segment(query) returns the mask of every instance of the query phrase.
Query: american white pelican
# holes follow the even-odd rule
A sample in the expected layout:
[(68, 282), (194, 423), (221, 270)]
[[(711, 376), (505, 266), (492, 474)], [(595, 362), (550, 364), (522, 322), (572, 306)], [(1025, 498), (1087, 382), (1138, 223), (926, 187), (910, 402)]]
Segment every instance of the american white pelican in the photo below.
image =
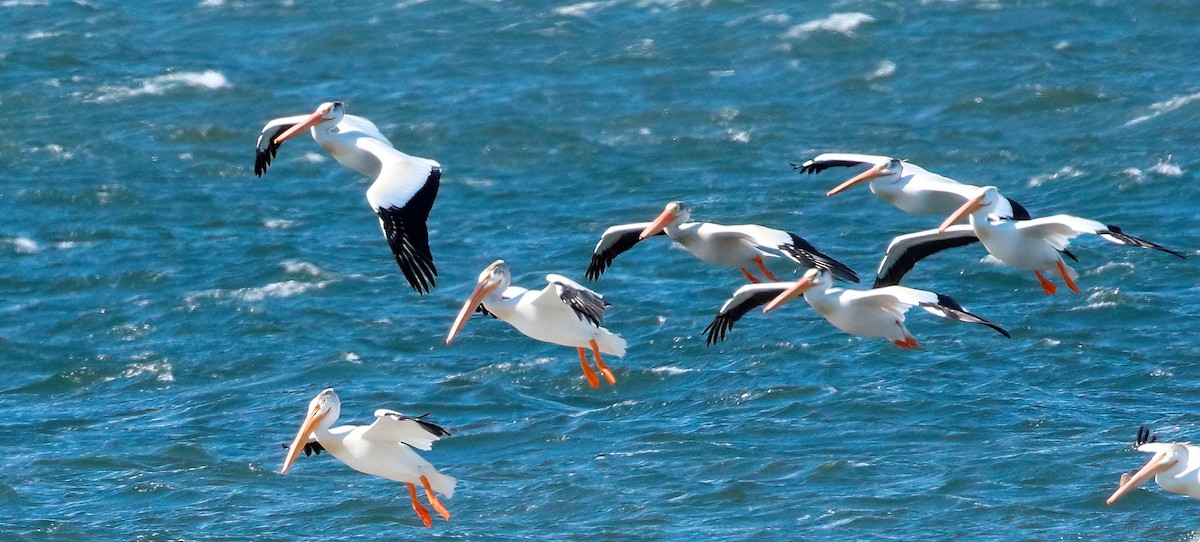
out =
[(591, 349), (597, 369), (612, 386), (616, 384), (615, 376), (603, 360), (601, 353), (624, 357), (626, 341), (602, 326), (605, 309), (610, 305), (601, 295), (561, 275), (549, 274), (546, 278), (549, 284), (538, 292), (511, 285), (511, 273), (503, 260), (497, 260), (480, 273), (476, 287), (459, 312), (446, 339), (448, 345), (474, 311), (483, 312), (505, 321), (525, 335), (539, 341), (576, 348), (582, 369), (591, 387), (599, 387), (597, 375), (588, 364), (586, 349)]
[(1140, 427), (1135, 445), (1138, 451), (1155, 454), (1142, 468), (1132, 475), (1127, 473), (1122, 476), (1120, 486), (1106, 501), (1109, 506), (1153, 477), (1160, 487), (1169, 492), (1200, 499), (1200, 447), (1185, 443), (1169, 443), (1157, 442), (1157, 437), (1151, 435), (1149, 429)]
[[(1026, 220), (1015, 220), (994, 211), (1002, 198), (994, 186), (979, 189), (974, 196), (948, 217), (938, 229), (901, 236), (893, 241), (879, 268), (879, 277), (889, 276), (898, 281), (903, 272), (896, 273), (895, 269), (907, 270), (923, 256), (941, 249), (961, 238), (972, 234), (980, 240), (989, 253), (998, 260), (1012, 267), (1033, 272), (1046, 293), (1054, 294), (1058, 288), (1042, 274), (1055, 270), (1073, 292), (1081, 293), (1074, 280), (1079, 275), (1063, 260), (1062, 255), (1075, 259), (1074, 255), (1066, 251), (1070, 239), (1083, 234), (1095, 234), (1113, 243), (1159, 250), (1180, 258), (1186, 258), (1183, 254), (1146, 240), (1125, 233), (1119, 227), (1092, 220), (1064, 214)], [(965, 216), (969, 217), (969, 225), (952, 225)]]
[[(869, 189), (877, 196), (909, 214), (945, 216), (957, 209), (977, 191), (979, 187), (962, 183), (928, 171), (912, 163), (885, 156), (844, 153), (824, 153), (799, 165), (793, 164), (794, 168), (802, 173), (815, 174), (832, 167), (850, 167), (869, 166), (866, 170), (828, 191), (826, 196), (832, 196), (864, 182), (870, 182)], [(997, 212), (1018, 219), (1030, 219), (1028, 211), (1018, 203), (1005, 197), (998, 205)]]
[(752, 309), (765, 304), (763, 312), (768, 312), (801, 295), (813, 308), (838, 329), (853, 335), (884, 338), (906, 349), (919, 348), (918, 344), (904, 325), (906, 311), (913, 307), (920, 307), (938, 316), (987, 326), (1010, 338), (1009, 333), (999, 326), (969, 312), (947, 295), (899, 286), (892, 286), (869, 290), (849, 290), (833, 287), (832, 276), (825, 270), (811, 269), (795, 283), (782, 282), (746, 285), (738, 289), (730, 299), (726, 301), (715, 318), (704, 330), (707, 345), (723, 340), (736, 321)]
[(454, 478), (440, 473), (427, 461), (418, 455), (413, 449), (431, 451), (433, 442), (451, 434), (444, 429), (419, 417), (408, 417), (392, 410), (380, 409), (375, 411), (375, 421), (369, 426), (347, 425), (331, 427), (340, 415), (340, 399), (331, 387), (320, 392), (310, 403), (307, 415), (289, 448), (280, 473), (285, 474), (302, 451), (306, 453), (324, 450), (355, 470), (405, 484), (409, 490), (412, 506), (425, 525), (431, 528), (432, 522), (429, 512), (418, 500), (415, 484), (421, 484), (430, 504), (438, 514), (448, 521), (450, 514), (436, 496), (437, 492), (451, 499), (457, 482)]
[(440, 164), (433, 160), (411, 156), (397, 150), (369, 119), (346, 114), (343, 102), (322, 103), (313, 114), (273, 119), (265, 125), (258, 139), (254, 174), (260, 177), (266, 172), (282, 143), (310, 129), (314, 140), (344, 166), (373, 179), (366, 193), (368, 203), (378, 216), (380, 225), (403, 275), (419, 294), (427, 293), (434, 286), (437, 273), (429, 247), (427, 220), (439, 188), (441, 175)]
[(708, 263), (739, 268), (745, 277), (752, 283), (761, 282), (748, 269), (753, 263), (771, 281), (779, 280), (764, 264), (763, 257), (773, 258), (782, 255), (805, 267), (827, 269), (839, 278), (857, 283), (860, 279), (849, 267), (819, 251), (816, 247), (796, 234), (757, 225), (724, 225), (702, 222), (688, 222), (692, 212), (682, 201), (668, 203), (663, 212), (652, 222), (617, 225), (607, 229), (596, 246), (586, 273), (588, 279), (596, 281), (617, 256), (647, 237), (664, 234), (679, 243), (696, 257)]

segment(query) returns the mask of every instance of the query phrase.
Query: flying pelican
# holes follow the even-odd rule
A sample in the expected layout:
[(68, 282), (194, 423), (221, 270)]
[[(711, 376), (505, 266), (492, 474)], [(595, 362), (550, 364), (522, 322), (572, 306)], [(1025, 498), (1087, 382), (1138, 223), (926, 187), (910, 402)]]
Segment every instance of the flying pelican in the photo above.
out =
[(598, 377), (588, 364), (586, 349), (592, 350), (596, 367), (611, 386), (616, 384), (615, 376), (603, 360), (601, 353), (624, 357), (626, 341), (602, 326), (605, 309), (610, 305), (601, 295), (561, 275), (549, 274), (546, 278), (549, 284), (538, 292), (511, 285), (511, 273), (503, 260), (497, 260), (482, 271), (478, 278), (476, 287), (459, 312), (446, 339), (446, 344), (450, 344), (455, 335), (462, 329), (472, 312), (483, 312), (508, 323), (524, 335), (539, 341), (576, 348), (582, 369), (591, 387), (599, 387)]
[[(1081, 293), (1074, 280), (1078, 275), (1063, 259), (1061, 255), (1076, 259), (1066, 248), (1072, 238), (1084, 234), (1095, 234), (1113, 243), (1159, 250), (1183, 259), (1183, 254), (1146, 240), (1127, 234), (1119, 227), (1065, 214), (1026, 220), (1016, 220), (995, 211), (1002, 198), (994, 186), (980, 188), (974, 196), (948, 217), (938, 229), (900, 236), (893, 240), (878, 270), (876, 283), (899, 280), (917, 261), (927, 255), (955, 245), (956, 240), (972, 236), (980, 240), (991, 256), (1012, 267), (1033, 272), (1047, 294), (1055, 294), (1058, 288), (1042, 274), (1055, 269), (1072, 292)], [(969, 218), (969, 225), (954, 225), (965, 216)]]
[(653, 222), (619, 225), (607, 228), (595, 248), (585, 277), (596, 281), (617, 256), (647, 237), (664, 234), (679, 243), (696, 257), (708, 263), (739, 268), (745, 277), (752, 283), (762, 282), (747, 268), (754, 263), (770, 281), (780, 280), (764, 265), (763, 257), (773, 258), (782, 255), (805, 267), (828, 269), (841, 279), (858, 283), (859, 279), (852, 269), (819, 251), (815, 246), (793, 233), (754, 225), (724, 225), (702, 222), (688, 222), (692, 213), (684, 202), (674, 201), (666, 205), (665, 209)]
[(968, 312), (952, 298), (944, 294), (898, 286), (893, 286), (869, 290), (849, 290), (833, 287), (833, 279), (826, 270), (810, 269), (795, 283), (780, 282), (745, 285), (738, 289), (730, 299), (726, 301), (715, 318), (704, 330), (707, 345), (723, 340), (736, 321), (752, 309), (765, 304), (763, 312), (768, 312), (802, 295), (813, 308), (838, 329), (853, 335), (884, 338), (905, 349), (919, 348), (918, 344), (904, 325), (906, 310), (917, 306), (941, 317), (988, 326), (1009, 338), (1009, 333), (999, 326)]
[(325, 451), (357, 471), (403, 483), (408, 487), (413, 508), (426, 526), (431, 528), (432, 520), (429, 512), (418, 500), (415, 484), (421, 483), (430, 504), (438, 514), (448, 521), (450, 514), (438, 499), (435, 492), (452, 499), (456, 483), (454, 478), (440, 473), (427, 461), (418, 455), (413, 449), (431, 451), (433, 442), (451, 434), (444, 429), (419, 417), (408, 417), (392, 410), (380, 409), (375, 411), (375, 421), (369, 426), (347, 425), (331, 427), (340, 415), (340, 400), (332, 388), (325, 388), (310, 402), (307, 415), (290, 447), (279, 474), (285, 474), (302, 451), (306, 453)]
[(1153, 477), (1156, 483), (1166, 491), (1200, 499), (1200, 447), (1185, 443), (1162, 443), (1143, 426), (1139, 428), (1135, 446), (1138, 451), (1155, 454), (1139, 471), (1131, 475), (1127, 473), (1122, 476), (1120, 486), (1106, 501), (1109, 506)]
[[(908, 214), (946, 216), (967, 201), (979, 187), (954, 180), (928, 171), (921, 167), (906, 161), (884, 156), (844, 153), (824, 153), (799, 165), (793, 164), (794, 168), (802, 173), (815, 174), (832, 167), (850, 167), (869, 166), (866, 170), (828, 191), (826, 196), (832, 196), (864, 182), (870, 182), (869, 187), (872, 193)], [(1004, 198), (998, 205), (998, 210), (1017, 219), (1030, 219), (1028, 211), (1014, 200)]]
[(437, 273), (429, 247), (427, 219), (440, 185), (441, 171), (439, 163), (433, 160), (411, 156), (397, 150), (370, 120), (355, 115), (346, 115), (343, 103), (335, 101), (321, 104), (313, 114), (279, 118), (269, 121), (262, 130), (257, 143), (255, 174), (260, 177), (266, 172), (282, 143), (310, 129), (314, 140), (344, 166), (373, 179), (366, 193), (368, 203), (378, 216), (380, 225), (403, 275), (419, 294), (427, 293), (434, 286)]

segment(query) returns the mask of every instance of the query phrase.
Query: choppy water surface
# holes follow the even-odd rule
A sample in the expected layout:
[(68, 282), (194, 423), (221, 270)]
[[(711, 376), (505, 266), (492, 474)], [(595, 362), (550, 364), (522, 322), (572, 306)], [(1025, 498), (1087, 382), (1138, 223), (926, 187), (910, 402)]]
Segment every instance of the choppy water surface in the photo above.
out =
[[(945, 253), (917, 267), (906, 284), (945, 292), (1012, 331), (1013, 339), (913, 312), (910, 323), (923, 351), (842, 335), (800, 303), (767, 316), (751, 313), (719, 347), (705, 347), (700, 331), (741, 280), (735, 271), (704, 266), (658, 237), (630, 251), (594, 286), (613, 303), (607, 324), (631, 344), (626, 358), (612, 360), (620, 385), (590, 390), (570, 349), (533, 343), (499, 321), (477, 317), (450, 348), (442, 339), (482, 267), (504, 257), (520, 285), (538, 288), (547, 272), (582, 278), (592, 247), (607, 225), (651, 220), (670, 199), (688, 200), (700, 220), (759, 223), (795, 231), (869, 276), (891, 236), (934, 226), (937, 218), (905, 216), (860, 189), (826, 199), (843, 172), (801, 177), (788, 164), (828, 150), (896, 155), (964, 181), (997, 185), (1038, 214), (1065, 212), (1103, 220), (1192, 255), (1198, 254), (1195, 118), (1200, 111), (1200, 8), (1183, 2), (732, 2), (726, 1), (406, 2), (336, 7), (298, 2), (0, 2), (0, 321), (0, 412), (0, 529), (7, 540), (428, 537), (465, 540), (1116, 539), (1147, 532), (1162, 540), (1192, 540), (1198, 502), (1151, 488), (1106, 507), (1118, 476), (1147, 459), (1130, 448), (1137, 425), (1148, 422), (1168, 441), (1200, 438), (1196, 263), (1086, 238), (1075, 244), (1084, 294), (1045, 297), (1031, 276), (979, 262), (979, 248)], [(367, 181), (339, 166), (308, 139), (288, 144), (263, 180), (252, 175), (253, 143), (267, 119), (305, 113), (331, 97), (372, 120), (404, 151), (440, 160), (446, 175), (429, 225), (441, 284), (422, 298), (405, 286), (364, 200)], [(286, 478), (275, 474), (309, 399), (326, 385), (338, 388), (346, 421), (364, 423), (379, 406), (430, 416), (456, 433), (424, 456), (460, 482), (449, 522), (421, 530), (402, 486), (353, 472), (330, 457), (303, 458)]]

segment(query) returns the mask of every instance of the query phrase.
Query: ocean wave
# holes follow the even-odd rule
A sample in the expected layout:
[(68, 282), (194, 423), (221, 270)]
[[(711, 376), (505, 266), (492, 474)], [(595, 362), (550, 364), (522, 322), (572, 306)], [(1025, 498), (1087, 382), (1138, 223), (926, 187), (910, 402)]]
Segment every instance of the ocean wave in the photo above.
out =
[(785, 38), (800, 38), (814, 32), (822, 31), (840, 33), (851, 37), (855, 29), (864, 23), (875, 22), (874, 16), (859, 12), (849, 12), (847, 13), (836, 13), (822, 19), (811, 20), (794, 26), (785, 33)]
[(101, 86), (98, 90), (98, 94), (93, 100), (98, 103), (113, 102), (146, 95), (162, 95), (180, 88), (195, 88), (209, 90), (228, 88), (232, 86), (228, 80), (221, 72), (213, 70), (207, 70), (203, 72), (178, 72), (142, 79), (139, 86), (124, 87), (120, 86)]
[(1200, 100), (1200, 92), (1183, 96), (1177, 96), (1165, 101), (1159, 102), (1152, 104), (1148, 107), (1149, 113), (1135, 118), (1125, 123), (1125, 126), (1130, 126), (1138, 124), (1157, 117), (1163, 114), (1177, 110), (1187, 105), (1196, 100)]
[(1027, 186), (1032, 187), (1038, 187), (1044, 184), (1048, 181), (1056, 181), (1062, 179), (1075, 179), (1083, 177), (1085, 173), (1081, 170), (1070, 166), (1064, 166), (1054, 173), (1048, 174), (1036, 175), (1027, 182)]
[(185, 300), (189, 305), (200, 299), (234, 299), (245, 302), (259, 302), (269, 298), (283, 298), (301, 294), (316, 289), (321, 289), (327, 286), (331, 281), (311, 282), (302, 282), (293, 280), (271, 283), (260, 287), (229, 290), (223, 289), (217, 289), (207, 290), (186, 295)]

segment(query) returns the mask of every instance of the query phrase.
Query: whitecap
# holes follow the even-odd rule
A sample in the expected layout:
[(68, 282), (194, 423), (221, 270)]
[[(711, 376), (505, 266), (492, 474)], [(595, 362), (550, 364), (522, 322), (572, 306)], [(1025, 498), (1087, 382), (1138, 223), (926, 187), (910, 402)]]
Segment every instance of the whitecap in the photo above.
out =
[(289, 281), (277, 282), (254, 288), (245, 288), (233, 290), (215, 289), (188, 294), (184, 300), (189, 304), (193, 304), (199, 298), (217, 299), (232, 298), (246, 302), (258, 302), (268, 298), (278, 298), (289, 297), (307, 292), (314, 289), (321, 289), (328, 285), (330, 281), (325, 281), (313, 283), (290, 280)]
[[(155, 380), (168, 383), (174, 382), (173, 367), (167, 360), (159, 360), (147, 363), (135, 363), (128, 365), (122, 373), (117, 377), (110, 377), (103, 380), (107, 382), (115, 380), (119, 378), (132, 378), (147, 374), (154, 375)], [(144, 355), (138, 357), (147, 358), (150, 356)]]
[(574, 17), (582, 17), (586, 16), (591, 12), (611, 5), (611, 2), (582, 2), (580, 3), (563, 6), (556, 8), (553, 11), (556, 15)]
[(297, 225), (297, 221), (282, 219), (269, 219), (263, 222), (265, 227), (272, 229), (284, 229), (293, 227)]
[(862, 24), (876, 21), (873, 17), (867, 14), (859, 12), (850, 12), (846, 13), (836, 13), (822, 19), (811, 20), (794, 26), (785, 33), (785, 38), (799, 38), (816, 31), (825, 31), (839, 33), (850, 36), (856, 28)]
[(1164, 159), (1150, 169), (1150, 171), (1160, 175), (1174, 177), (1181, 176), (1183, 173), (1182, 169), (1177, 165), (1171, 162), (1172, 156), (1169, 155)]
[(229, 81), (221, 72), (213, 70), (207, 70), (203, 72), (178, 72), (142, 79), (139, 86), (128, 87), (112, 86), (103, 86), (98, 89), (99, 94), (94, 100), (99, 103), (116, 101), (146, 95), (161, 95), (179, 88), (197, 88), (209, 90), (216, 90), (231, 87)]
[(1150, 113), (1135, 118), (1125, 123), (1125, 127), (1141, 123), (1159, 116), (1163, 114), (1177, 110), (1200, 98), (1200, 92), (1192, 94), (1183, 96), (1176, 96), (1168, 100), (1151, 104), (1149, 107)]
[(305, 274), (311, 276), (319, 276), (325, 273), (324, 271), (314, 264), (307, 262), (296, 260), (290, 260), (280, 263), (286, 273), (293, 274)]
[(1038, 187), (1049, 181), (1055, 181), (1061, 179), (1075, 179), (1084, 176), (1084, 171), (1069, 166), (1065, 166), (1052, 174), (1044, 174), (1035, 176), (1028, 181), (1027, 185), (1030, 187)]
[(33, 254), (40, 251), (40, 247), (37, 242), (32, 239), (24, 237), (16, 237), (8, 239), (8, 243), (12, 245), (14, 251), (23, 254)]
[(896, 63), (887, 60), (883, 60), (878, 63), (875, 70), (867, 76), (867, 81), (890, 77), (896, 73)]
[(692, 372), (694, 372), (694, 369), (690, 369), (673, 366), (664, 366), (660, 367), (651, 368), (651, 373), (658, 375), (663, 375), (672, 376)]

